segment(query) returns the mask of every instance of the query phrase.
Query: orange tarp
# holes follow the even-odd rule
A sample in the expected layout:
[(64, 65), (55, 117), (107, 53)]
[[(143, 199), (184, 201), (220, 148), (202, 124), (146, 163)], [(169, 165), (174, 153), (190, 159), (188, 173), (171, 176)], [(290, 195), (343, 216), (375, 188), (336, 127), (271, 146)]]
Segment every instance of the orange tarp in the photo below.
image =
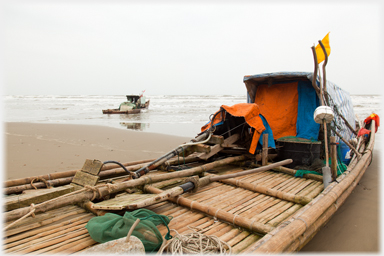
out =
[(296, 136), (297, 132), (296, 127), (298, 111), (298, 89), (297, 91), (298, 82), (292, 82), (294, 83), (275, 84), (269, 87), (265, 84), (258, 86), (256, 95), (255, 102), (259, 107), (261, 113), (265, 117), (273, 132), (274, 138), (275, 140), (286, 136)]
[[(212, 122), (206, 123), (208, 124), (204, 125), (201, 129), (201, 132), (203, 132), (209, 128), (210, 128), (211, 124), (211, 123), (212, 123), (212, 126), (213, 126), (218, 123), (224, 120), (223, 119), (222, 113), (217, 113), (221, 111), (222, 110), (220, 110), (218, 111), (214, 114), (214, 118), (213, 123)], [(225, 119), (225, 116), (224, 117)]]
[[(251, 145), (249, 151), (250, 153), (254, 154), (257, 146), (258, 141), (262, 132), (266, 129), (263, 124), (262, 120), (259, 115), (260, 111), (258, 105), (253, 103), (241, 103), (231, 106), (222, 105), (221, 108), (225, 110), (233, 116), (238, 117), (244, 117), (247, 124), (255, 129), (252, 139)], [(217, 117), (213, 120), (214, 124), (220, 122), (222, 119), (221, 115), (217, 115)], [(211, 125), (207, 124), (201, 128), (202, 131), (206, 130)]]

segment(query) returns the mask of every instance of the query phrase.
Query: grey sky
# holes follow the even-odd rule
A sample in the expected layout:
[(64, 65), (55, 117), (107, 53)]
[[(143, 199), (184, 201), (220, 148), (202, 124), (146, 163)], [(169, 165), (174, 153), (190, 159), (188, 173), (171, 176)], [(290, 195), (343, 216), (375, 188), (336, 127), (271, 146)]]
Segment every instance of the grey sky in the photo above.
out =
[(310, 2), (242, 1), (153, 1), (9, 1), (3, 1), (3, 42), (2, 46), (4, 94), (30, 94), (34, 95), (49, 94), (79, 94), (94, 95), (103, 94), (122, 95), (146, 91), (146, 95), (173, 94), (245, 94), (245, 87), (242, 81), (244, 75), (282, 71), (313, 71), (313, 61), (310, 47), (330, 32), (331, 53), (327, 67), (327, 78), (352, 94), (379, 94), (382, 65), (382, 17), (383, 5), (378, 1), (362, 1), (356, 3), (348, 1)]

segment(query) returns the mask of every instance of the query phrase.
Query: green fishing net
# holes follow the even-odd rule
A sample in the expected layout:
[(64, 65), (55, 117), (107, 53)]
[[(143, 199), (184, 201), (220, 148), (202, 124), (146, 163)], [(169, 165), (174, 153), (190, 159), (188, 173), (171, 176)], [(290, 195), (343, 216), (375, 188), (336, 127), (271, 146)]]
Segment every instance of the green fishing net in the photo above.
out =
[[(87, 229), (92, 239), (100, 243), (103, 243), (121, 238), (126, 237), (131, 227), (138, 217), (140, 220), (139, 224), (135, 228), (132, 235), (140, 239), (144, 246), (146, 252), (153, 252), (159, 249), (163, 241), (162, 236), (156, 226), (163, 223), (168, 229), (168, 224), (171, 219), (167, 216), (157, 214), (147, 209), (139, 209), (131, 212), (127, 212), (122, 216), (112, 213), (107, 213), (103, 216), (98, 216), (90, 219), (86, 226)], [(169, 230), (165, 237), (167, 240), (173, 237), (169, 235)]]

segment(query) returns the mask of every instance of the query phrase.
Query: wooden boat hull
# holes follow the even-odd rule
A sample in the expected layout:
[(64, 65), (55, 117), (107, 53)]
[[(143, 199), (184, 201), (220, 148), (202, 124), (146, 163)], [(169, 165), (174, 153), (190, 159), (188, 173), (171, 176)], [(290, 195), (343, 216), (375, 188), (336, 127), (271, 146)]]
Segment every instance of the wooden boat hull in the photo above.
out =
[(105, 109), (107, 110), (102, 110), (103, 114), (135, 114), (140, 113), (142, 109), (136, 109), (124, 111), (122, 111), (118, 109)]
[(110, 109), (102, 110), (102, 113), (105, 114), (136, 114), (141, 112), (141, 110), (143, 110), (148, 109), (150, 101), (149, 99), (142, 108), (134, 109), (130, 110), (122, 111), (119, 109)]

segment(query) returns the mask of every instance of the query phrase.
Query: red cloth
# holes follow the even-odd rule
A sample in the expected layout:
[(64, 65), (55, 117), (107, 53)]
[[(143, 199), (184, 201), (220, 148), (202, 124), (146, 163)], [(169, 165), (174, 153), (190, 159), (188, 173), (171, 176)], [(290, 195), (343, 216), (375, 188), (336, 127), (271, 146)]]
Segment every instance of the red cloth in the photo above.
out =
[(373, 119), (375, 122), (375, 133), (376, 133), (380, 124), (379, 125), (380, 120), (378, 115), (374, 113), (373, 113), (368, 117), (364, 120), (365, 125), (366, 124), (370, 124)]
[(358, 133), (357, 137), (359, 137), (366, 134), (370, 134), (371, 131), (364, 128), (361, 128)]

